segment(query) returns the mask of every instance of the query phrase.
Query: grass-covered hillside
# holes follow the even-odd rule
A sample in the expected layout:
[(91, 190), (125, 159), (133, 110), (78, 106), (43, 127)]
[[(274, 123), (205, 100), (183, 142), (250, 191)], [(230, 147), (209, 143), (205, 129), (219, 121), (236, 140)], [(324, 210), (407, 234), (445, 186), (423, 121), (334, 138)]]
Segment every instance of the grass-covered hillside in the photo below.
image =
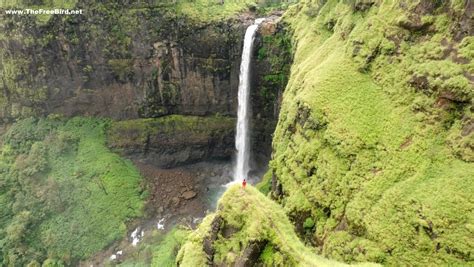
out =
[(144, 198), (140, 184), (141, 178), (136, 168), (128, 161), (109, 151), (105, 144), (105, 133), (106, 121), (89, 118), (76, 118), (69, 120), (51, 118), (47, 119), (37, 119), (31, 118), (22, 120), (11, 126), (3, 136), (0, 157), (0, 265), (11, 266), (24, 266), (46, 262), (70, 265), (81, 259), (86, 259), (112, 242), (123, 237), (127, 230), (127, 223), (142, 214)]
[(244, 190), (237, 184), (228, 189), (219, 201), (217, 210), (214, 214), (208, 215), (198, 229), (189, 236), (187, 241), (182, 247), (177, 258), (177, 264), (181, 266), (204, 266), (208, 264), (220, 266), (318, 266), (345, 266), (345, 264), (325, 259), (315, 254), (311, 248), (305, 246), (295, 233), (292, 225), (279, 205), (268, 198), (253, 187), (249, 186)]
[[(296, 0), (224, 0), (195, 0), (191, 1), (187, 0), (151, 0), (147, 1), (137, 1), (131, 4), (138, 8), (151, 8), (156, 7), (167, 8), (176, 12), (176, 14), (190, 17), (196, 20), (204, 22), (229, 18), (230, 16), (235, 15), (250, 8), (263, 8), (263, 9), (284, 7), (290, 3), (296, 2)], [(58, 8), (71, 9), (75, 8), (77, 3), (87, 3), (87, 0), (2, 0), (0, 3), (0, 8), (24, 8), (51, 9)], [(45, 18), (49, 19), (52, 16), (42, 16), (43, 20)], [(130, 4), (129, 1), (124, 4)]]
[[(274, 181), (273, 194), (293, 220), (302, 237), (324, 255), (345, 262), (372, 261), (390, 265), (470, 265), (474, 259), (474, 200), (474, 143), (473, 124), (474, 68), (473, 7), (471, 1), (313, 1), (305, 0), (285, 13), (285, 20), (292, 30), (296, 47), (289, 83), (285, 92), (279, 121), (273, 140), (274, 156), (270, 166)], [(303, 225), (305, 221), (315, 221), (309, 232)]]

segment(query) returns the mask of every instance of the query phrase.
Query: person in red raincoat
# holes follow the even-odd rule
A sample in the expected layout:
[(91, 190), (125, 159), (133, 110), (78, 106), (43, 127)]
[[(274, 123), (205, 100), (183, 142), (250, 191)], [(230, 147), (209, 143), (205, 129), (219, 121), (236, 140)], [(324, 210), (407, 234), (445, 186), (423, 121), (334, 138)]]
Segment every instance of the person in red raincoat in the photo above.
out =
[(242, 184), (242, 186), (245, 190), (246, 184), (247, 184), (246, 179), (243, 179)]

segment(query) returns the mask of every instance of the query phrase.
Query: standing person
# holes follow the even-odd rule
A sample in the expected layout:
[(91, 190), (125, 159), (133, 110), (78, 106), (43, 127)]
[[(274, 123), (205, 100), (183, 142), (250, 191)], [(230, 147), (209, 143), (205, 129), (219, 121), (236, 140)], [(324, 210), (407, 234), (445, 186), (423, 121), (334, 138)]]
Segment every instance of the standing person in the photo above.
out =
[(244, 180), (243, 178), (242, 185), (243, 189), (245, 189), (247, 183), (245, 178)]

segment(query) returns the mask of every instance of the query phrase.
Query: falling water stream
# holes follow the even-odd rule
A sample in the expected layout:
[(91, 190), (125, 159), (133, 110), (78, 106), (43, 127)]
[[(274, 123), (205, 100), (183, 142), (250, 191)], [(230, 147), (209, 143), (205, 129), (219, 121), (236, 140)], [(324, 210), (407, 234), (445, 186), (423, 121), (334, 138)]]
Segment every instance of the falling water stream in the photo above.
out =
[(245, 34), (240, 71), (238, 94), (238, 114), (236, 130), (235, 144), (237, 151), (237, 157), (233, 177), (234, 182), (237, 182), (247, 178), (249, 170), (250, 149), (249, 140), (249, 105), (250, 79), (250, 72), (252, 53), (255, 34), (259, 26), (264, 20), (264, 18), (260, 18), (255, 20), (254, 24), (248, 27)]
[[(244, 179), (248, 179), (250, 152), (249, 127), (249, 103), (251, 62), (255, 35), (259, 26), (265, 19), (261, 18), (255, 20), (254, 24), (248, 27), (245, 34), (240, 70), (238, 94), (238, 115), (236, 128), (235, 145), (237, 152), (236, 160), (233, 171), (233, 181), (225, 185), (225, 187), (235, 183), (238, 183)], [(141, 242), (145, 235), (145, 228), (138, 226), (130, 235), (129, 240), (134, 248)], [(124, 250), (114, 250), (108, 261), (114, 262), (118, 260), (122, 260), (125, 254)], [(165, 218), (161, 218), (156, 223), (156, 230), (165, 231)], [(216, 190), (215, 194), (212, 198), (214, 202), (225, 191), (224, 187)], [(193, 218), (193, 223), (198, 223), (201, 218)], [(230, 175), (225, 174), (228, 178)]]

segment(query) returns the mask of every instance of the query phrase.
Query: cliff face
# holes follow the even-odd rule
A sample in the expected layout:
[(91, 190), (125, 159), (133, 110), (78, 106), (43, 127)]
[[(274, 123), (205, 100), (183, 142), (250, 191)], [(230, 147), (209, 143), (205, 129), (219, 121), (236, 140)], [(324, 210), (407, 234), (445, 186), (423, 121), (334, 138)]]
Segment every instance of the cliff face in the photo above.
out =
[(235, 114), (241, 44), (246, 25), (252, 21), (238, 18), (204, 24), (199, 24), (174, 13), (168, 4), (157, 5), (151, 8), (113, 4), (103, 4), (84, 1), (78, 4), (88, 16), (53, 16), (47, 24), (39, 26), (34, 16), (9, 16), (2, 13), (3, 38), (1, 42), (2, 60), (2, 118), (6, 120), (38, 114), (62, 113), (68, 116), (81, 115), (104, 116), (118, 119), (144, 117), (156, 117), (174, 113), (200, 115), (215, 113), (230, 115)]
[[(255, 42), (254, 66), (252, 70), (253, 77), (253, 85), (250, 98), (252, 111), (251, 122), (251, 132), (252, 148), (257, 156), (257, 160), (267, 163), (271, 153), (271, 149), (272, 135), (275, 129), (280, 109), (283, 91), (288, 81), (293, 54), (290, 34), (287, 30), (285, 24), (281, 22), (279, 18), (275, 16), (270, 16), (261, 26)], [(261, 157), (267, 157), (266, 159)]]
[[(195, 171), (208, 166), (176, 166), (217, 159), (229, 160), (234, 155), (234, 133), (241, 48), (246, 27), (254, 21), (255, 12), (249, 11), (247, 5), (256, 1), (227, 2), (222, 4), (205, 1), (126, 1), (102, 2), (82, 0), (68, 2), (66, 8), (83, 8), (85, 16), (10, 16), (0, 11), (0, 215), (0, 244), (0, 262), (7, 265), (75, 265), (124, 237), (133, 221), (151, 215), (169, 215), (177, 210), (182, 213), (197, 214), (207, 203), (202, 195), (210, 193), (207, 186), (217, 174), (213, 170)], [(290, 54), (287, 43), (266, 42), (263, 38), (283, 38), (286, 33), (273, 22), (260, 38), (255, 55), (262, 49), (268, 52), (258, 58), (258, 75), (254, 77), (253, 114), (258, 119), (253, 125), (256, 153), (270, 153), (270, 135), (275, 127), (279, 104), (274, 105), (286, 84), (286, 80), (267, 80), (258, 78), (268, 75), (282, 75), (287, 74)], [(18, 0), (6, 4), (23, 3), (22, 8), (33, 4), (50, 9), (57, 1), (28, 1)], [(196, 204), (199, 198), (203, 205), (182, 207), (192, 200)], [(117, 152), (134, 161), (124, 160), (113, 152)], [(216, 163), (213, 168), (222, 168)]]
[[(122, 5), (89, 1), (78, 1), (77, 8), (83, 8), (84, 16), (53, 16), (44, 22), (33, 16), (13, 16), (2, 13), (0, 44), (1, 61), (0, 70), (1, 75), (0, 118), (7, 123), (26, 117), (58, 114), (66, 117), (81, 116), (105, 117), (120, 120), (161, 117), (173, 114), (199, 116), (220, 115), (234, 117), (237, 109), (237, 95), (242, 43), (246, 27), (253, 22), (255, 14), (236, 15), (204, 21), (180, 11), (188, 4), (157, 3), (153, 4), (126, 3)], [(255, 55), (257, 75), (253, 77), (252, 105), (253, 109), (252, 137), (257, 161), (268, 161), (271, 145), (271, 135), (275, 127), (279, 109), (278, 101), (285, 86), (291, 58), (290, 49), (282, 27), (276, 24), (277, 17), (273, 17), (259, 38)], [(192, 161), (199, 160), (200, 150), (221, 150), (217, 153), (203, 153), (214, 158), (230, 158), (233, 154), (233, 125), (225, 124), (228, 129), (208, 137), (207, 146), (191, 146)], [(172, 166), (171, 162), (190, 162), (183, 159), (177, 159), (169, 153), (165, 153), (160, 158), (163, 166)], [(147, 143), (135, 144), (144, 149), (140, 152), (143, 156), (148, 145), (157, 147), (164, 141), (151, 138)], [(123, 146), (124, 155), (138, 154), (136, 147), (129, 151)], [(272, 38), (282, 41), (273, 43)]]
[(158, 167), (167, 168), (185, 164), (213, 159), (218, 159), (229, 160), (233, 154), (235, 119), (219, 116), (205, 117), (174, 115), (153, 119), (130, 120), (114, 122), (108, 131), (108, 146), (117, 152), (130, 158), (143, 160)]

